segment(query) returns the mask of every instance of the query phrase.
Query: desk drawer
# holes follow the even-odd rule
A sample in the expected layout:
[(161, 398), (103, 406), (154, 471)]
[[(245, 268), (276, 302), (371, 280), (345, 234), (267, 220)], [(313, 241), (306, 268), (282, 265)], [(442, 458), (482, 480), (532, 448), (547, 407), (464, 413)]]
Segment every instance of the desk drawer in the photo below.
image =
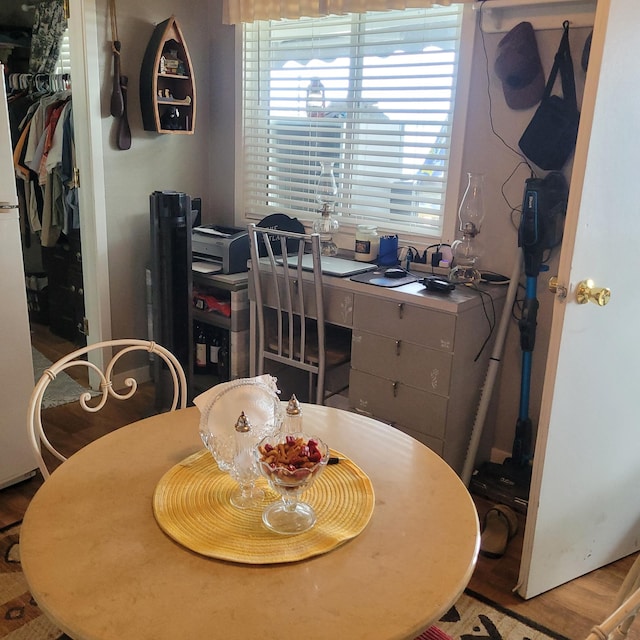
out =
[[(323, 291), (325, 315), (325, 322), (346, 327), (351, 327), (353, 318), (353, 293), (331, 287), (324, 287)], [(314, 310), (313, 314), (307, 312), (307, 317), (315, 317), (315, 299), (313, 282), (307, 281), (303, 282), (304, 302), (307, 311)], [(263, 283), (263, 301), (266, 306), (276, 309), (276, 293), (271, 283), (270, 277), (265, 277)], [(292, 277), (291, 281), (292, 295), (292, 302), (295, 313), (298, 309), (297, 292), (298, 280)], [(278, 277), (282, 303), (286, 303), (284, 278)]]
[(427, 348), (408, 342), (353, 329), (351, 366), (355, 369), (392, 381), (398, 381), (419, 389), (448, 397), (453, 357), (450, 353)]
[(444, 438), (448, 400), (444, 397), (416, 389), (402, 383), (395, 383), (351, 368), (349, 387), (349, 399), (351, 407), (368, 415), (374, 416), (388, 422), (402, 424), (414, 431), (440, 439)]
[(404, 340), (433, 349), (450, 352), (454, 351), (454, 340), (456, 319), (454, 315), (449, 314), (408, 304), (394, 302), (377, 297), (356, 294), (354, 304), (354, 328), (361, 329), (373, 333)]

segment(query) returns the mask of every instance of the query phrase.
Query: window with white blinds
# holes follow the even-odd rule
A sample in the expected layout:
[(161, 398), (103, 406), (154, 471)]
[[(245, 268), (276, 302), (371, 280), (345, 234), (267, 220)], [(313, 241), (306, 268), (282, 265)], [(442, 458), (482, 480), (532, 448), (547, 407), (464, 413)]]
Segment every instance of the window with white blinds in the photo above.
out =
[(71, 65), (70, 46), (69, 29), (67, 28), (64, 33), (59, 56), (54, 71), (55, 74), (71, 74)]
[(321, 208), (316, 198), (318, 177), (322, 168), (333, 170), (337, 187), (335, 210), (347, 223), (369, 221), (394, 229), (412, 231), (438, 237), (442, 235), (447, 182), (460, 176), (450, 174), (454, 108), (456, 104), (462, 24), (462, 4), (445, 7), (251, 23), (244, 26), (243, 54), (243, 126), (244, 206), (247, 217), (261, 217), (277, 211), (308, 220)]

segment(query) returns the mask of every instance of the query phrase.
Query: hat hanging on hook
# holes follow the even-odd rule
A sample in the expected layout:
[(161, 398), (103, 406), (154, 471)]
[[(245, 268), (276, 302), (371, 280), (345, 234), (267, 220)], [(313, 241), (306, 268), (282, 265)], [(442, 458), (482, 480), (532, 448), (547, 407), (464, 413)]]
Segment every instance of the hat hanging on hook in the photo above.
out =
[(545, 87), (545, 78), (539, 54), (535, 33), (530, 22), (521, 22), (502, 38), (498, 46), (494, 69), (501, 81), (506, 102), (509, 107), (516, 110), (526, 109), (535, 106), (542, 98)]

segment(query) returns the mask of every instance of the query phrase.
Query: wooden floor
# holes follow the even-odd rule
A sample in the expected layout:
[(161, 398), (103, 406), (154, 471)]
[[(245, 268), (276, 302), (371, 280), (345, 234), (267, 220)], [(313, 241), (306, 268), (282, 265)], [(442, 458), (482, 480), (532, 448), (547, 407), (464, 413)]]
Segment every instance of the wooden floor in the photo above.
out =
[[(591, 627), (604, 619), (611, 609), (615, 593), (636, 556), (630, 556), (619, 561), (527, 601), (512, 593), (518, 580), (519, 562), (523, 539), (524, 517), (519, 514), (520, 523), (519, 532), (510, 543), (506, 553), (501, 559), (490, 559), (480, 556), (469, 587), (495, 602), (569, 638), (578, 640), (586, 637)], [(79, 446), (108, 431), (151, 414), (153, 410), (153, 390), (151, 385), (141, 385), (136, 398), (123, 403), (111, 402), (102, 411), (91, 418), (91, 428), (87, 427), (86, 414), (74, 404), (46, 410), (44, 418), (55, 426), (57, 433), (70, 447)], [(30, 500), (42, 482), (39, 476), (0, 491), (0, 528), (21, 520)], [(71, 350), (74, 346), (47, 335), (47, 331), (37, 327), (32, 337), (34, 345), (49, 359), (54, 360)], [(481, 523), (485, 513), (493, 504), (481, 497), (474, 496)], [(640, 622), (629, 633), (629, 640), (640, 640)], [(512, 637), (503, 640), (521, 640)]]

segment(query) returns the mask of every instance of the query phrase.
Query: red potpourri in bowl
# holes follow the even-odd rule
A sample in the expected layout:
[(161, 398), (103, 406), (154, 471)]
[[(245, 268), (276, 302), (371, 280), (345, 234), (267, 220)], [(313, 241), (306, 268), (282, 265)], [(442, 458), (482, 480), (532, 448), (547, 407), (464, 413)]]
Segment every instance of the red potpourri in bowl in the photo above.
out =
[(299, 500), (300, 494), (310, 487), (312, 483), (325, 467), (329, 458), (329, 448), (320, 438), (299, 433), (269, 436), (260, 442), (255, 451), (258, 468), (274, 490), (280, 494), (282, 500), (269, 506), (265, 511), (262, 518), (266, 526), (276, 532), (286, 534), (300, 533), (312, 527), (316, 520), (315, 512), (309, 505)]

